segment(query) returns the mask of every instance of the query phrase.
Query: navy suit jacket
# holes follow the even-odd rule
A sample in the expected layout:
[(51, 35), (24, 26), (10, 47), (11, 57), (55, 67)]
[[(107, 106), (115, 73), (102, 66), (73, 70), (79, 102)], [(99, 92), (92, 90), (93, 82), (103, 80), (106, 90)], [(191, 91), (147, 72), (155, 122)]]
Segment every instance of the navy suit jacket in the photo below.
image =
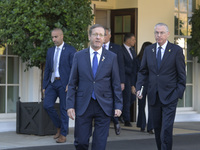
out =
[(126, 76), (130, 76), (131, 78), (131, 86), (135, 86), (136, 82), (136, 72), (137, 68), (136, 63), (136, 54), (134, 49), (134, 47), (132, 52), (133, 60), (130, 55), (127, 51), (126, 47), (123, 45), (122, 46), (122, 51), (124, 60), (125, 70), (125, 74)]
[[(59, 68), (59, 72), (62, 84), (64, 88), (65, 90), (68, 83), (69, 77), (70, 76), (70, 72), (72, 65), (73, 57), (76, 50), (75, 48), (65, 43), (64, 43), (60, 57)], [(53, 70), (54, 54), (56, 46), (49, 48), (47, 52), (45, 68), (44, 75), (43, 85), (43, 89), (47, 89), (46, 88), (51, 81), (51, 77)]]
[(121, 83), (125, 83), (125, 73), (124, 60), (122, 51), (121, 46), (110, 42), (109, 46), (109, 50), (115, 53), (116, 55), (117, 53), (118, 64), (119, 68), (119, 72), (120, 78)]
[(185, 63), (185, 59), (184, 57), (182, 48), (177, 45), (168, 42), (160, 67), (159, 71), (157, 67), (156, 52), (156, 43), (149, 46), (145, 48), (144, 54), (143, 57), (141, 64), (140, 70), (138, 74), (138, 79), (136, 87), (137, 91), (141, 88), (142, 85), (144, 85), (145, 80), (148, 76), (149, 81), (148, 90), (148, 98), (150, 105), (154, 105), (156, 100), (156, 93), (158, 92), (160, 99), (160, 101), (164, 104), (168, 104), (175, 100), (178, 100), (178, 98), (182, 98), (185, 88), (186, 80)]
[(101, 57), (99, 63), (95, 78), (94, 79), (91, 66), (89, 48), (80, 51), (75, 54), (74, 57), (68, 88), (66, 109), (73, 108), (75, 109), (76, 115), (81, 116), (86, 110), (89, 104), (92, 95), (93, 89), (98, 102), (101, 107), (108, 116), (113, 116), (113, 109), (118, 109), (122, 110), (123, 104), (122, 99), (122, 95), (118, 67), (117, 58), (116, 54), (105, 49), (103, 49)]

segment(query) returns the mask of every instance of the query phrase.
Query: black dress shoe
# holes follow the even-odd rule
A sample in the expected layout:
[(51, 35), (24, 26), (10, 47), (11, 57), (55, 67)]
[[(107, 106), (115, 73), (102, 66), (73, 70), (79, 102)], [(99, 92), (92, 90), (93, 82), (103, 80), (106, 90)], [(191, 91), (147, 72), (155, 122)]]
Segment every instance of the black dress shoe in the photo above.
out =
[(154, 134), (153, 130), (150, 130), (146, 132), (150, 133), (148, 134)]
[(143, 129), (139, 130), (142, 132), (145, 132), (145, 130)]
[(121, 131), (121, 128), (119, 122), (118, 124), (114, 124), (114, 127), (116, 135), (119, 135)]
[(132, 124), (130, 122), (126, 121), (125, 120), (124, 126), (131, 127), (132, 127)]

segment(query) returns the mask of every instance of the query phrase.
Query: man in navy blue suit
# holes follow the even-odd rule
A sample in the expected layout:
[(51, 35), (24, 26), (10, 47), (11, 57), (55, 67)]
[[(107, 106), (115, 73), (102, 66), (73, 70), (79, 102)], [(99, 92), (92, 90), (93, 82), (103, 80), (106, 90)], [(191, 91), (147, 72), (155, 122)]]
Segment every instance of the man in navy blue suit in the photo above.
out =
[[(66, 95), (68, 82), (72, 65), (73, 57), (75, 52), (76, 52), (75, 48), (63, 42), (63, 32), (61, 29), (57, 28), (51, 32), (52, 39), (55, 45), (54, 47), (49, 48), (47, 52), (45, 70), (44, 74), (43, 87), (43, 91), (45, 94), (44, 102), (43, 104), (44, 108), (47, 112), (57, 129), (57, 134), (53, 137), (55, 138), (57, 143), (61, 143), (66, 142), (66, 137), (68, 133), (68, 123), (69, 119), (66, 112)], [(59, 117), (54, 107), (57, 97), (59, 97), (60, 103), (60, 116), (62, 117)]]
[[(67, 107), (66, 107), (68, 115), (71, 119), (75, 119), (75, 139), (74, 144), (77, 150), (88, 150), (90, 136), (92, 136), (92, 150), (105, 150), (109, 131), (110, 121), (111, 116), (117, 117), (121, 115), (122, 105), (122, 94), (121, 90), (119, 72), (118, 68), (117, 55), (103, 48), (102, 47), (104, 40), (105, 32), (104, 27), (98, 24), (95, 24), (90, 28), (89, 33), (90, 47), (80, 51), (75, 54), (72, 67), (70, 78), (68, 86), (67, 100)], [(92, 126), (94, 126), (94, 130), (92, 130)]]
[(136, 73), (136, 67), (137, 69), (136, 60), (136, 55), (134, 47), (136, 42), (136, 38), (135, 38), (134, 34), (130, 33), (126, 33), (124, 37), (124, 42), (122, 46), (122, 51), (124, 60), (125, 70), (125, 88), (123, 91), (123, 109), (122, 114), (125, 126), (132, 127), (132, 125), (130, 122), (130, 109), (131, 105), (135, 99), (136, 98), (135, 94)]
[(168, 41), (169, 34), (168, 26), (163, 23), (159, 23), (154, 26), (154, 31), (156, 43), (146, 47), (144, 53), (140, 69), (138, 74), (138, 78), (136, 86), (137, 94), (138, 98), (141, 99), (143, 95), (139, 95), (141, 87), (146, 84), (145, 83), (147, 77), (149, 81), (148, 90), (148, 98), (152, 113), (153, 117), (153, 121), (155, 136), (156, 141), (158, 150), (171, 150), (172, 148), (173, 125), (175, 116), (178, 99), (183, 97), (183, 95), (185, 88), (186, 83), (185, 60), (182, 48), (177, 45), (173, 44)]
[[(108, 50), (109, 50), (117, 55), (119, 70), (120, 79), (121, 83), (121, 90), (123, 91), (125, 87), (125, 74), (124, 61), (123, 54), (121, 48), (121, 46), (113, 43), (111, 42), (110, 41), (111, 36), (111, 32), (110, 28), (105, 28), (106, 34), (104, 40), (105, 38), (104, 42), (103, 47)], [(119, 135), (121, 131), (121, 129), (120, 125), (118, 121), (118, 117), (114, 117), (112, 118), (114, 125), (114, 127), (116, 135)]]

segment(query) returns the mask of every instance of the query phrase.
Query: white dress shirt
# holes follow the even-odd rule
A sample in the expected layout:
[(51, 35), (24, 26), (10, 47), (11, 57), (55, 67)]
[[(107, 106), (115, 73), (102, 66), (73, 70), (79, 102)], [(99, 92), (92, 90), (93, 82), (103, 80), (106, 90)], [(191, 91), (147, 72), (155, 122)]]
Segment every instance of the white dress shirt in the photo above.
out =
[(54, 54), (54, 59), (55, 61), (55, 56), (56, 52), (58, 49), (59, 47), (58, 59), (58, 63), (55, 70), (55, 77), (60, 77), (59, 71), (59, 67), (60, 59), (61, 54), (64, 43), (64, 42), (58, 47), (56, 46)]

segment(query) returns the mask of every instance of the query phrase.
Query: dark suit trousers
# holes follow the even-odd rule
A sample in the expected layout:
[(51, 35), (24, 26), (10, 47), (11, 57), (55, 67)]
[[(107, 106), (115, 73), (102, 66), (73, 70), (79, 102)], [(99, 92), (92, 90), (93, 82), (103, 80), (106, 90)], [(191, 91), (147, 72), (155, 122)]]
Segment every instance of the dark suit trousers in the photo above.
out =
[(130, 122), (130, 114), (131, 98), (131, 76), (127, 75), (126, 74), (125, 81), (125, 88), (122, 93), (123, 93), (123, 109), (122, 114), (124, 121)]
[(172, 150), (172, 146), (173, 138), (172, 140), (173, 134), (173, 126), (176, 112), (177, 102), (179, 100), (175, 100), (171, 103), (166, 105), (163, 105), (160, 101), (158, 94), (157, 94), (156, 98), (157, 97), (155, 105), (151, 106), (151, 110), (153, 115), (153, 122), (155, 134), (155, 137), (158, 150)]
[[(56, 127), (61, 129), (61, 133), (64, 137), (65, 136), (68, 134), (68, 126), (69, 118), (66, 111), (66, 93), (64, 87), (62, 85), (61, 80), (55, 80), (54, 82), (49, 84), (45, 91), (45, 97), (43, 105), (44, 105), (44, 109), (46, 110), (52, 121)], [(57, 97), (59, 97), (60, 103), (60, 118), (54, 107)]]
[[(87, 109), (85, 113), (81, 116), (76, 116), (75, 121), (75, 139), (74, 144), (76, 148), (76, 150), (88, 150), (89, 144), (89, 139), (92, 134), (92, 136), (92, 150), (105, 150), (106, 148), (107, 139), (109, 131), (110, 119), (110, 117), (106, 115), (100, 106), (97, 100), (92, 100), (92, 98)], [(93, 134), (92, 132), (92, 128), (94, 122), (94, 127)]]

